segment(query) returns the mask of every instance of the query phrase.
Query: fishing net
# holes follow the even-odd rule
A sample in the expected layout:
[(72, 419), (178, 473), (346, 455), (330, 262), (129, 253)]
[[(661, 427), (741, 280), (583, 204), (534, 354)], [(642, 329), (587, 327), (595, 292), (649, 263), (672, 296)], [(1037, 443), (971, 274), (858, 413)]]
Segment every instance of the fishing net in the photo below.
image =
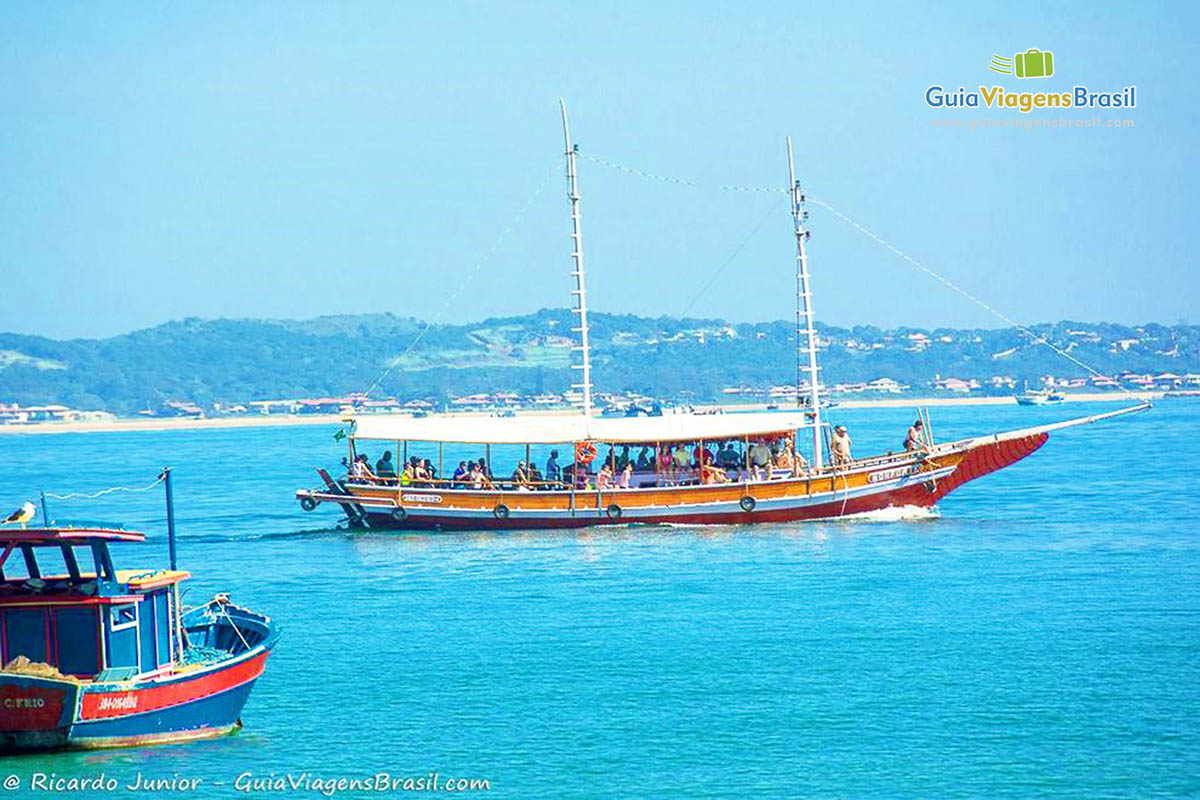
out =
[(184, 650), (180, 662), (183, 665), (195, 665), (215, 663), (227, 658), (230, 654), (226, 651), (211, 647), (200, 645), (191, 645)]
[(78, 682), (75, 677), (61, 673), (54, 666), (41, 662), (33, 662), (25, 656), (20, 655), (6, 663), (0, 672), (31, 677), (37, 677), (74, 682)]

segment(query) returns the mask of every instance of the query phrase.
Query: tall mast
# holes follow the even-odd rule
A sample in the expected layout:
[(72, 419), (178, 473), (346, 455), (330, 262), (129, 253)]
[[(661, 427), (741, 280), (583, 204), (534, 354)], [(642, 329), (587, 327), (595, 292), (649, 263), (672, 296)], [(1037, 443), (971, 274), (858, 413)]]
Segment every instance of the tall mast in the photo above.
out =
[[(808, 214), (803, 207), (805, 197), (795, 176), (794, 161), (790, 135), (787, 139), (787, 149), (792, 207), (797, 247), (797, 287), (796, 310), (797, 360), (797, 402), (800, 402), (802, 373), (807, 369), (809, 382), (809, 398), (813, 427), (813, 464), (815, 468), (823, 467), (823, 456), (817, 356), (817, 339), (815, 333), (810, 279), (805, 245), (808, 235), (803, 226)], [(807, 338), (807, 348), (801, 348), (800, 337), (802, 326)], [(807, 368), (802, 367), (802, 357), (806, 353), (808, 357)]]
[(578, 145), (573, 145), (570, 136), (565, 102), (560, 98), (567, 163), (568, 197), (571, 203), (573, 258), (573, 270), (576, 286), (572, 292), (575, 302), (573, 310), (579, 317), (578, 327), (571, 329), (580, 335), (580, 345), (574, 349), (581, 353), (581, 363), (571, 367), (582, 371), (582, 382), (571, 386), (582, 391), (584, 415), (590, 416), (592, 412), (592, 390), (586, 284), (582, 246), (577, 169)]

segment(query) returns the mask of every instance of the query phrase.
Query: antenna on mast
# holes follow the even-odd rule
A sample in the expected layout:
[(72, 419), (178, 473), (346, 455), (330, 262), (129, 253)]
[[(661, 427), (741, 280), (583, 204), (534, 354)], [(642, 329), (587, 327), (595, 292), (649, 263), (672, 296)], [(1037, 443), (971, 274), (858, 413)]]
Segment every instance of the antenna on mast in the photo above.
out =
[[(797, 403), (801, 406), (802, 374), (807, 370), (809, 381), (809, 400), (813, 426), (813, 466), (818, 469), (823, 466), (822, 438), (817, 357), (817, 341), (814, 324), (810, 279), (805, 244), (809, 236), (803, 226), (808, 216), (803, 207), (805, 198), (795, 174), (791, 137), (787, 136), (787, 149), (790, 187), (797, 248), (796, 334), (797, 340)], [(807, 338), (807, 347), (802, 348), (800, 339), (802, 326)], [(807, 353), (808, 367), (803, 366), (801, 357)]]
[(571, 204), (573, 276), (577, 285), (572, 292), (575, 302), (573, 312), (579, 315), (579, 325), (572, 330), (580, 335), (580, 345), (574, 349), (581, 352), (581, 364), (573, 364), (572, 368), (582, 370), (582, 382), (571, 386), (582, 391), (583, 414), (590, 416), (592, 412), (592, 391), (589, 334), (587, 307), (586, 282), (583, 257), (577, 170), (578, 145), (573, 145), (570, 136), (565, 101), (560, 99), (565, 144), (568, 188), (568, 198)]

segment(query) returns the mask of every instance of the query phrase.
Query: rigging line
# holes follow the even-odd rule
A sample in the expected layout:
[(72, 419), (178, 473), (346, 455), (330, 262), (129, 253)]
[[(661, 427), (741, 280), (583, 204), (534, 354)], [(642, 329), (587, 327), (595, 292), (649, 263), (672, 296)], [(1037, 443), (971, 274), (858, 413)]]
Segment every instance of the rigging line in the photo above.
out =
[(392, 360), (390, 364), (365, 392), (363, 396), (369, 396), (420, 342), (458, 297), (473, 277), (489, 262), (500, 246), (520, 223), (553, 176), (562, 166), (557, 158), (526, 202), (475, 265), (463, 275), (458, 285), (434, 316), (429, 320), (417, 336), (399, 356)]
[(91, 494), (80, 493), (58, 494), (47, 492), (44, 493), (46, 497), (60, 500), (77, 499), (89, 500), (96, 499), (108, 494), (122, 491), (127, 492), (142, 492), (147, 491), (153, 488), (163, 481), (164, 477), (160, 477), (152, 483), (143, 487), (134, 487), (120, 486), (110, 487)]
[[(661, 182), (697, 188), (702, 188), (701, 184), (690, 180), (660, 175), (621, 165), (590, 155), (581, 154), (586, 159), (592, 162), (618, 171)], [(718, 184), (715, 188), (728, 191), (755, 193), (776, 193), (787, 194), (790, 190), (786, 188), (740, 185)]]
[(779, 197), (770, 207), (761, 219), (749, 233), (738, 245), (726, 260), (713, 274), (705, 285), (699, 290), (679, 315), (682, 319), (699, 299), (713, 284), (723, 272), (736, 258), (754, 236), (772, 216), (782, 201), (783, 197)]
[[(1042, 344), (1057, 354), (1080, 367), (1095, 377), (1114, 380), (1119, 390), (1131, 399), (1142, 402), (1140, 398), (1122, 383), (1105, 375), (1051, 342), (1045, 336), (1041, 336), (986, 303), (940, 274), (909, 256), (824, 201), (808, 197), (808, 201), (825, 209), (901, 258), (1026, 335), (1035, 344)], [(629, 174), (656, 181), (697, 188), (701, 188), (700, 184), (694, 181), (660, 175), (621, 165), (591, 156), (584, 156), (595, 163)], [(766, 187), (719, 185), (714, 188), (732, 191), (761, 192), (778, 192), (785, 193), (789, 190)]]
[[(1059, 355), (1075, 364), (1094, 376), (1108, 380), (1109, 376), (1104, 375), (1068, 352), (1052, 343), (1046, 336), (1039, 335), (970, 293), (939, 273), (918, 261), (889, 243), (864, 226), (853, 220), (826, 202), (809, 197), (807, 201), (823, 208), (899, 257), (995, 316), (1028, 336), (1034, 344), (1042, 344)], [(1117, 387), (1127, 396), (1139, 402), (1140, 398), (1117, 380)]]

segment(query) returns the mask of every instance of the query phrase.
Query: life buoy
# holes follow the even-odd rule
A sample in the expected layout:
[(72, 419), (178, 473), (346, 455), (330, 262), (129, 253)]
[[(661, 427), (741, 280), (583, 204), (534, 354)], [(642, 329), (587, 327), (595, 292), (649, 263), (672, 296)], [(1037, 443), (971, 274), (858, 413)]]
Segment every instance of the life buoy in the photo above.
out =
[(318, 506), (318, 501), (310, 497), (303, 497), (300, 501), (300, 505), (304, 511), (309, 512), (313, 511)]
[(754, 510), (756, 506), (756, 499), (750, 496), (743, 496), (739, 502), (740, 507), (745, 511), (749, 512)]
[(611, 519), (620, 519), (623, 513), (623, 511), (619, 505), (612, 503), (606, 509), (606, 514)]
[(399, 522), (402, 522), (406, 520), (408, 516), (407, 510), (402, 507), (397, 507), (392, 510), (391, 515), (393, 519)]
[(497, 519), (504, 520), (508, 519), (510, 515), (510, 510), (505, 504), (497, 504), (493, 510), (493, 514)]
[(575, 448), (575, 461), (585, 464), (590, 464), (595, 460), (597, 453), (595, 445), (590, 442), (578, 442)]

